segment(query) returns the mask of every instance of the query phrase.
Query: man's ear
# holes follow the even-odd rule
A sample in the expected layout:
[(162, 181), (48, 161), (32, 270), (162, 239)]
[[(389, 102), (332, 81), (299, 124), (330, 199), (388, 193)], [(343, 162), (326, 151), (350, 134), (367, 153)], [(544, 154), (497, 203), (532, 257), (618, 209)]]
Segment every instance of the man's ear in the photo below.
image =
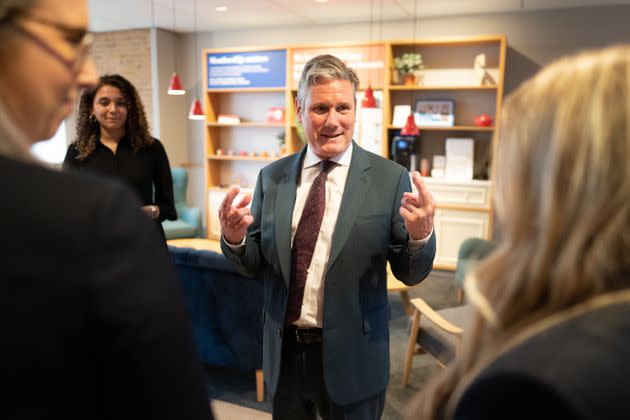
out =
[(299, 102), (298, 98), (296, 98), (295, 101), (296, 118), (299, 123), (302, 123), (302, 114), (303, 110)]

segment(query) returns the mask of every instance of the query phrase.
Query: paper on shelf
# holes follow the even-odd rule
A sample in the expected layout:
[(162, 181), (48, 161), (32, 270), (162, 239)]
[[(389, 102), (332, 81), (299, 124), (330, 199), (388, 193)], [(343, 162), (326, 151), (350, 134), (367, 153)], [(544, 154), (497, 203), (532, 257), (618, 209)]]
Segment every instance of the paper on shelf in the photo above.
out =
[(445, 176), (447, 179), (468, 180), (472, 180), (473, 176), (474, 148), (474, 140), (471, 138), (446, 138), (446, 161)]
[(382, 154), (381, 140), (382, 110), (378, 108), (364, 108), (360, 110), (359, 129), (359, 145), (363, 148), (378, 155)]

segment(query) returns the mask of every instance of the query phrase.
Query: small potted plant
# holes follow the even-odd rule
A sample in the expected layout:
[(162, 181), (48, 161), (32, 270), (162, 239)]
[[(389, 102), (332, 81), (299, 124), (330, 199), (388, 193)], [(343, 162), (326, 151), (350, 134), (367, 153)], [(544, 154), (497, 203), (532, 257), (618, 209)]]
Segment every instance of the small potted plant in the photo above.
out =
[(418, 72), (424, 69), (422, 55), (418, 53), (406, 53), (401, 56), (394, 58), (394, 67), (402, 77), (405, 85), (416, 85), (417, 73)]

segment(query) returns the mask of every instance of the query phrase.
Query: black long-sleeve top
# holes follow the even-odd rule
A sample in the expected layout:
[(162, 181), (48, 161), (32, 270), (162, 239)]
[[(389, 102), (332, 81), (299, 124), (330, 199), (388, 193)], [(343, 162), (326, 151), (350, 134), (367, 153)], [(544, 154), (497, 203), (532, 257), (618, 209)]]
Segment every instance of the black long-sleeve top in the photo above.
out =
[(156, 139), (152, 144), (134, 151), (128, 138), (122, 138), (119, 143), (115, 154), (98, 140), (95, 151), (89, 156), (82, 160), (76, 159), (79, 153), (74, 143), (70, 145), (63, 163), (63, 170), (83, 171), (102, 174), (120, 179), (134, 190), (143, 205), (155, 205), (159, 207), (159, 221), (178, 219), (174, 203), (172, 178), (169, 162), (164, 148), (160, 141)]

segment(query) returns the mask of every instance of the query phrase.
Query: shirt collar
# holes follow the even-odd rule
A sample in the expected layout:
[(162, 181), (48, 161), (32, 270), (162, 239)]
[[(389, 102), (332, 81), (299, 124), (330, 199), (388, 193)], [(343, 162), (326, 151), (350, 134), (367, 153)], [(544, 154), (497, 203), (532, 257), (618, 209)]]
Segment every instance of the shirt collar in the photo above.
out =
[[(121, 145), (126, 146), (128, 145), (131, 146), (131, 144), (127, 137), (125, 136), (123, 136), (119, 142), (118, 145), (119, 148)], [(102, 143), (100, 139), (100, 134), (96, 134), (97, 143), (96, 144), (97, 147), (104, 147), (108, 149), (109, 150), (109, 148), (108, 148), (103, 144)]]
[[(353, 146), (353, 142), (350, 143), (346, 150), (338, 155), (331, 158), (330, 160), (336, 163), (341, 166), (350, 166), (351, 159), (352, 155)], [(303, 168), (308, 168), (316, 165), (323, 160), (315, 155), (311, 148), (309, 143), (307, 146), (306, 154), (304, 159)]]

